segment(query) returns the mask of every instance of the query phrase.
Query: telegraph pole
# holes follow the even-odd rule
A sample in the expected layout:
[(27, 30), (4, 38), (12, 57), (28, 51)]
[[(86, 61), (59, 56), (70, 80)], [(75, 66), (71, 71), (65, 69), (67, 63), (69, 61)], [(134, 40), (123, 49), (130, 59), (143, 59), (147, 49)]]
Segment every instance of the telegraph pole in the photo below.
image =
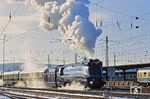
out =
[(50, 63), (49, 55), (48, 53), (48, 68)]
[(13, 70), (16, 70), (15, 67), (14, 61), (15, 59), (13, 56), (12, 60)]
[(105, 66), (108, 67), (109, 65), (109, 61), (108, 48), (108, 36), (106, 36), (106, 47), (105, 60)]
[[(105, 65), (107, 68), (109, 66), (109, 62), (108, 51), (108, 36), (106, 36), (106, 47), (105, 60)], [(108, 68), (106, 70), (106, 78), (107, 82), (109, 77), (108, 76)]]
[(114, 52), (114, 66), (116, 66), (116, 54)]
[[(4, 35), (3, 42), (3, 74), (2, 79), (3, 77), (3, 82), (4, 82), (4, 78), (5, 66), (5, 45), (6, 39), (6, 35)], [(4, 84), (5, 83), (3, 83), (3, 84)]]
[(75, 63), (77, 63), (77, 52), (75, 55)]
[(65, 65), (65, 60), (63, 60), (63, 65)]

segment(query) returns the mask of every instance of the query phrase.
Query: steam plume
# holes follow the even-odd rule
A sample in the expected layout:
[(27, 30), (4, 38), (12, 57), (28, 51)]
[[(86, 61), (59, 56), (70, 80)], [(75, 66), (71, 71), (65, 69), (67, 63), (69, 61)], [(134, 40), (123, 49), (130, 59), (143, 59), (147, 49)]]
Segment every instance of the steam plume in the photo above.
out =
[(32, 5), (37, 7), (40, 12), (40, 27), (45, 30), (49, 31), (58, 30), (61, 34), (62, 42), (69, 44), (72, 49), (78, 50), (82, 51), (86, 53), (86, 55), (92, 55), (94, 52), (95, 45), (97, 37), (102, 33), (102, 30), (100, 29), (96, 29), (93, 23), (92, 24), (90, 20), (89, 22), (89, 11), (87, 5), (91, 2), (88, 0), (10, 0), (13, 1), (22, 1), (27, 2)]

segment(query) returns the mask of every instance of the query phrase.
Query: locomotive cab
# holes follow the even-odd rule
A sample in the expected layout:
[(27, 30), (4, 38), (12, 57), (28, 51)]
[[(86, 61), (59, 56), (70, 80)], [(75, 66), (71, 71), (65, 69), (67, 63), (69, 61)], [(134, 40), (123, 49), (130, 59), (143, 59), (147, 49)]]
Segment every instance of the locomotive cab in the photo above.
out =
[(64, 67), (63, 65), (60, 65), (56, 67), (55, 70), (55, 83), (56, 87), (61, 87), (62, 83), (64, 83), (64, 82), (61, 77), (62, 75), (63, 77), (64, 71), (63, 73)]

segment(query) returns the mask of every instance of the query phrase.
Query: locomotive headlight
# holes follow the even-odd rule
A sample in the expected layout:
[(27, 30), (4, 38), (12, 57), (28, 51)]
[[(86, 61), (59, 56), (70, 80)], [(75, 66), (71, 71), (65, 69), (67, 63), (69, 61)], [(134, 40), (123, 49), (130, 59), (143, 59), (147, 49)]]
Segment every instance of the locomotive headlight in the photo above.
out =
[(90, 81), (91, 86), (93, 83), (93, 81)]

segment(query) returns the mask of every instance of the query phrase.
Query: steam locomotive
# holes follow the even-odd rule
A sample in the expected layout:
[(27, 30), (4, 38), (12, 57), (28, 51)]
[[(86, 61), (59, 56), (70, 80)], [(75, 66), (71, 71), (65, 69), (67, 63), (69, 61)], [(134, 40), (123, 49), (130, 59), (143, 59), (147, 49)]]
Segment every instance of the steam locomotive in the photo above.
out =
[(60, 65), (53, 69), (46, 69), (38, 71), (32, 71), (30, 72), (22, 70), (24, 71), (5, 72), (5, 73), (1, 75), (1, 79), (3, 79), (3, 85), (6, 86), (14, 86), (19, 82), (25, 83), (24, 84), (27, 88), (27, 81), (34, 81), (35, 84), (35, 81), (39, 81), (43, 82), (46, 86), (53, 87), (61, 87), (71, 83), (72, 81), (78, 82), (85, 86), (85, 88), (87, 87), (91, 89), (98, 89), (102, 87), (105, 83), (104, 78), (102, 72), (102, 63), (100, 60), (96, 59), (86, 59), (79, 63), (70, 64), (66, 65)]

